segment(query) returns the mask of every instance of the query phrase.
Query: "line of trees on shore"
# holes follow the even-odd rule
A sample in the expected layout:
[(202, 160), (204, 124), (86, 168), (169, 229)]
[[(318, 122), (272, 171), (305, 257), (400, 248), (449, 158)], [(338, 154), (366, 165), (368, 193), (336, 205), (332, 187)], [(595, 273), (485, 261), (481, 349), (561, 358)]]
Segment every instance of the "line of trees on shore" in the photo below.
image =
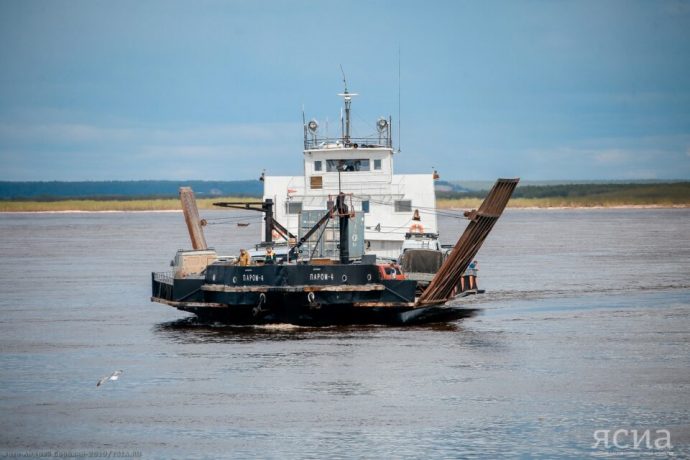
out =
[[(669, 183), (653, 183), (575, 184), (541, 185), (535, 185), (517, 186), (512, 198), (538, 199), (555, 198), (581, 199), (583, 198), (618, 199), (670, 200), (680, 202), (690, 203), (690, 182), (673, 182)], [(487, 190), (456, 192), (437, 192), (437, 198), (442, 199), (482, 198), (486, 196)]]
[[(191, 186), (199, 198), (228, 197), (261, 197), (264, 185), (258, 180), (236, 181), (166, 181), (144, 180), (145, 181), (61, 182), (18, 182), (0, 181), (0, 201), (59, 201), (73, 199), (86, 199), (99, 201), (156, 199), (177, 197), (179, 186)], [(566, 199), (584, 199), (588, 198), (622, 200), (667, 201), (682, 203), (690, 203), (690, 181), (682, 182), (640, 183), (597, 183), (575, 184), (531, 185), (518, 186), (512, 198), (539, 199), (559, 198)], [(471, 198), (483, 198), (489, 190), (475, 190), (459, 187), (449, 191), (438, 187), (437, 196), (440, 200), (451, 200)]]
[(192, 187), (198, 197), (216, 197), (225, 196), (248, 197), (261, 197), (263, 190), (263, 184), (257, 180), (231, 181), (202, 181), (198, 180), (180, 181), (141, 180), (139, 181), (90, 181), (68, 182), (57, 181), (41, 182), (20, 182), (0, 181), (0, 200), (35, 201), (58, 201), (70, 199), (113, 200), (130, 200), (164, 198), (176, 197), (180, 186), (187, 186)]

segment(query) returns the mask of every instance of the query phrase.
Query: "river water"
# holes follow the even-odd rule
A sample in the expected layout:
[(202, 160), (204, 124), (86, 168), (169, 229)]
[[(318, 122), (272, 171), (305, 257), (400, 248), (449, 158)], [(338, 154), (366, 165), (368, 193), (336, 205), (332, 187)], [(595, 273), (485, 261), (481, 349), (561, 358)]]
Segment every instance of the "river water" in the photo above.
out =
[[(690, 456), (690, 209), (596, 210), (507, 210), (480, 252), (480, 286), (488, 292), (464, 302), (484, 310), (478, 317), (443, 325), (407, 328), (374, 327), (304, 328), (289, 326), (238, 328), (196, 324), (184, 313), (149, 301), (150, 271), (165, 271), (176, 249), (190, 246), (180, 213), (0, 214), (0, 456), (73, 456), (126, 455), (144, 458), (479, 458), (516, 457), (563, 458), (599, 457), (648, 458)], [(224, 212), (209, 212), (208, 241), (222, 253), (234, 253), (260, 236), (255, 215), (247, 215), (248, 227), (239, 228)], [(445, 242), (452, 243), (467, 221), (444, 217), (439, 222)], [(121, 379), (96, 387), (98, 378), (121, 368)]]

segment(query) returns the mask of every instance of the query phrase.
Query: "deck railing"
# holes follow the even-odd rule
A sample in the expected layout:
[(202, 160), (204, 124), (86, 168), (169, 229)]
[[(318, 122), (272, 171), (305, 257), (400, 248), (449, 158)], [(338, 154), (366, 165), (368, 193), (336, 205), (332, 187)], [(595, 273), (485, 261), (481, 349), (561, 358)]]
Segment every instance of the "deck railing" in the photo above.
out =
[(311, 137), (305, 136), (304, 141), (304, 149), (327, 149), (350, 148), (392, 148), (392, 142), (389, 136), (362, 137), (358, 138), (351, 137), (347, 142), (342, 138), (327, 138)]
[(153, 273), (153, 280), (162, 283), (166, 284), (173, 285), (173, 274), (170, 270), (165, 272), (157, 272)]

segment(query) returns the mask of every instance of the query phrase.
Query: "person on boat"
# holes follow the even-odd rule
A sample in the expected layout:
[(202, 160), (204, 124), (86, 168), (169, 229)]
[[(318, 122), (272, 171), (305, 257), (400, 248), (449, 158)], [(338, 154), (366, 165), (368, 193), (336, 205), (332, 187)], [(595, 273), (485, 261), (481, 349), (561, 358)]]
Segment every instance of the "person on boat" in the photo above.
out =
[(410, 234), (411, 233), (424, 233), (424, 228), (422, 224), (421, 223), (421, 219), (420, 214), (418, 209), (416, 209), (414, 213), (412, 218), (413, 222), (409, 229)]
[(469, 285), (470, 290), (477, 290), (477, 284), (476, 280), (478, 269), (478, 262), (479, 261), (475, 260), (470, 263), (466, 272), (468, 277)]
[(398, 266), (395, 262), (391, 262), (387, 265), (381, 264), (379, 268), (382, 279), (404, 279), (402, 271), (399, 265)]
[(241, 249), (240, 251), (239, 264), (241, 266), (249, 266), (251, 262), (251, 260), (249, 254), (245, 249)]
[(475, 259), (474, 261), (470, 263), (468, 267), (463, 274), (460, 280), (460, 292), (463, 292), (467, 290), (473, 290), (477, 289), (477, 284), (476, 280), (478, 269), (478, 263)]
[(389, 276), (393, 278), (394, 278), (397, 273), (396, 272), (395, 262), (390, 262), (390, 263), (385, 269), (385, 273)]
[(264, 260), (264, 264), (275, 264), (276, 262), (276, 258), (275, 254), (272, 249), (273, 248), (269, 246), (266, 248), (266, 252)]

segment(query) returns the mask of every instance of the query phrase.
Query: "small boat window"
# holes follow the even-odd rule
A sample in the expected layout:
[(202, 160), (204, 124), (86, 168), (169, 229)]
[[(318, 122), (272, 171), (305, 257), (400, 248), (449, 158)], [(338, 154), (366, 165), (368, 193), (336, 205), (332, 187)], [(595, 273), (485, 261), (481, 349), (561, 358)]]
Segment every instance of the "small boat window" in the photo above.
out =
[(287, 202), (287, 213), (290, 214), (297, 214), (301, 213), (302, 209), (302, 202)]
[(318, 160), (314, 162), (314, 170), (317, 171), (322, 171), (322, 161)]
[(394, 205), (394, 211), (397, 212), (412, 212), (412, 209), (411, 200), (395, 200)]
[(339, 171), (343, 172), (358, 171), (370, 171), (370, 159), (341, 159), (339, 160), (327, 160), (326, 166), (327, 168), (327, 172), (335, 172)]
[(369, 213), (370, 209), (370, 204), (369, 200), (363, 200), (361, 203), (362, 212), (367, 213)]
[(375, 159), (374, 162), (374, 170), (381, 170), (381, 160), (379, 159)]

